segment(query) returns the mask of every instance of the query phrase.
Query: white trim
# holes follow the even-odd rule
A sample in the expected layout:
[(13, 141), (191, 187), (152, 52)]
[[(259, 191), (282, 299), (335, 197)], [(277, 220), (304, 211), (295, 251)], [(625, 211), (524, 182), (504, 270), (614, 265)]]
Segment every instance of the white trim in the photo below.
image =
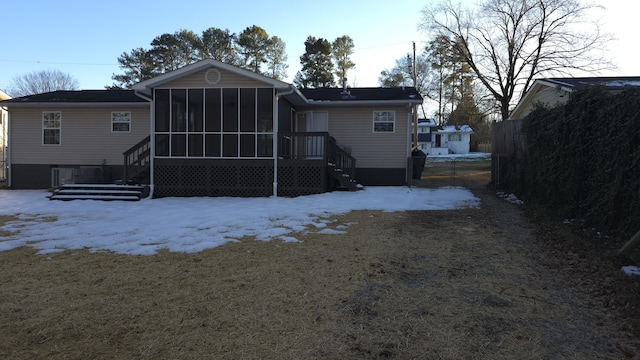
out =
[[(372, 115), (372, 133), (375, 134), (392, 134), (396, 132), (396, 114), (395, 110), (373, 110)], [(393, 115), (393, 120), (392, 122), (388, 121), (376, 121), (376, 113), (389, 113)], [(386, 124), (390, 123), (394, 126), (392, 131), (376, 131), (375, 127), (376, 123), (382, 123)]]
[[(131, 132), (132, 122), (132, 112), (130, 111), (112, 111), (111, 114), (111, 132), (114, 133), (126, 133)], [(128, 114), (128, 120), (126, 121), (114, 121), (114, 114)], [(128, 124), (128, 128), (125, 132), (125, 130), (114, 130), (114, 124)]]
[[(42, 111), (41, 116), (41, 145), (44, 146), (61, 146), (62, 144), (62, 138), (61, 134), (62, 128), (62, 116), (61, 111)], [(45, 128), (44, 125), (44, 117), (45, 113), (58, 113), (59, 115), (59, 126), (56, 128)], [(56, 144), (49, 144), (45, 143), (45, 134), (44, 136), (45, 129), (54, 130), (58, 129), (57, 130), (59, 131), (58, 136), (58, 143)]]
[(289, 88), (291, 85), (278, 80), (258, 74), (254, 72), (231, 65), (212, 59), (206, 59), (185, 66), (181, 68), (161, 75), (154, 78), (143, 81), (133, 85), (131, 89), (147, 94), (154, 88), (171, 81), (194, 73), (207, 68), (216, 68), (231, 72), (272, 86), (278, 88)]

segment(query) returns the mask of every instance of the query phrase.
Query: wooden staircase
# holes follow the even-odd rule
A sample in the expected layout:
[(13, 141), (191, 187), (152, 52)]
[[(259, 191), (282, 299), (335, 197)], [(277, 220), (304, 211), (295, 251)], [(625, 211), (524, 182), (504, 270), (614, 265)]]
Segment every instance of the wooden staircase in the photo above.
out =
[(150, 179), (151, 147), (150, 136), (148, 136), (123, 153), (124, 159), (124, 168), (123, 183), (128, 184), (148, 184)]
[(358, 184), (356, 180), (348, 173), (344, 172), (344, 170), (338, 167), (332, 163), (328, 163), (328, 170), (332, 178), (336, 180), (337, 183), (336, 190), (354, 191), (358, 190)]
[(355, 176), (356, 160), (347, 152), (338, 146), (334, 138), (330, 137), (328, 138), (327, 157), (327, 169), (330, 175), (330, 177), (336, 181), (335, 189), (338, 190), (355, 191), (359, 189)]
[(53, 200), (103, 200), (137, 201), (149, 195), (149, 187), (142, 185), (127, 185), (105, 184), (65, 184), (60, 187), (55, 189), (49, 199)]

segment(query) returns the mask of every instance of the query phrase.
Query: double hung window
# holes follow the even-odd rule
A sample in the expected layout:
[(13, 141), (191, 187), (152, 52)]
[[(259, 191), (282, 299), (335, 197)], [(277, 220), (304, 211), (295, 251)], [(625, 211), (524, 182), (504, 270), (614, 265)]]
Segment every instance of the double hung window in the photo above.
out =
[(61, 145), (61, 112), (57, 111), (48, 111), (42, 113), (42, 141), (43, 145)]
[(393, 133), (395, 130), (395, 111), (374, 111), (373, 116), (373, 133)]
[(112, 132), (129, 132), (131, 125), (131, 112), (111, 112), (111, 126)]

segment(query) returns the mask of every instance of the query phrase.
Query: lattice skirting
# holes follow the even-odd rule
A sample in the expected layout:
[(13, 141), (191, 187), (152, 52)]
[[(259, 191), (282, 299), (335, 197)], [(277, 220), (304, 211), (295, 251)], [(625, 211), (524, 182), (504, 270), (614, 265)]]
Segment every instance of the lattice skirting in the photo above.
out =
[[(273, 160), (240, 159), (236, 160), (222, 159), (155, 159), (154, 172), (154, 197), (224, 196), (245, 197), (264, 197), (273, 195)], [(291, 197), (326, 192), (328, 180), (326, 168), (321, 160), (280, 160), (278, 168), (278, 195)]]

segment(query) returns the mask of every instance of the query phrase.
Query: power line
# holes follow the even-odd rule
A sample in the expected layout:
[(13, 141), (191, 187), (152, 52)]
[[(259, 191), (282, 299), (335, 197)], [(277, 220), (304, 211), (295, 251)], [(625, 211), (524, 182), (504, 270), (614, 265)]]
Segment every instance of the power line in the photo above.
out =
[(110, 64), (104, 63), (85, 63), (63, 62), (42, 61), (26, 60), (22, 60), (4, 59), (0, 59), (0, 62), (21, 63), (32, 64), (36, 64), (59, 65), (72, 65), (95, 66), (116, 66), (119, 64), (111, 63)]

